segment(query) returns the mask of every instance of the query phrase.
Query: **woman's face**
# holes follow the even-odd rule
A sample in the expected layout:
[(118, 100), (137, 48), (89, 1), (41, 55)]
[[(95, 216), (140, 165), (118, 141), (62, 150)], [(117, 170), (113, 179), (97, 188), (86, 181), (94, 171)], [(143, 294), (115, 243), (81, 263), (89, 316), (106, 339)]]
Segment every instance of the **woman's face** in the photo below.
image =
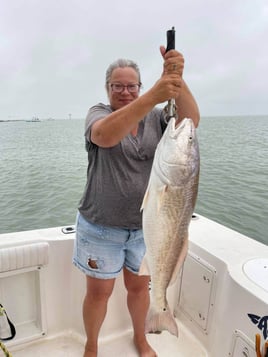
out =
[(139, 90), (140, 88), (138, 75), (135, 70), (131, 67), (127, 67), (121, 68), (121, 67), (113, 70), (108, 87), (108, 95), (111, 107), (114, 110), (120, 109), (134, 100), (139, 96)]

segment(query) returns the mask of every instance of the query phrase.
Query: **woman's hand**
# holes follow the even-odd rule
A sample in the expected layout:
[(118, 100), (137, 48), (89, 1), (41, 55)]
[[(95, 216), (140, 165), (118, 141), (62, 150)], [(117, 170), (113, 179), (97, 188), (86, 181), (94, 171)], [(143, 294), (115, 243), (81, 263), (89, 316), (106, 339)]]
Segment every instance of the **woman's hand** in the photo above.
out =
[(176, 98), (180, 95), (182, 84), (183, 82), (181, 77), (176, 74), (173, 73), (171, 74), (162, 75), (162, 76), (154, 85), (148, 92), (148, 95), (150, 92), (150, 95), (155, 106), (156, 105), (162, 103), (172, 98)]
[(163, 75), (176, 74), (182, 78), (184, 66), (184, 58), (182, 54), (175, 50), (171, 50), (167, 52), (164, 46), (161, 46), (160, 49), (161, 54), (164, 60), (163, 69)]

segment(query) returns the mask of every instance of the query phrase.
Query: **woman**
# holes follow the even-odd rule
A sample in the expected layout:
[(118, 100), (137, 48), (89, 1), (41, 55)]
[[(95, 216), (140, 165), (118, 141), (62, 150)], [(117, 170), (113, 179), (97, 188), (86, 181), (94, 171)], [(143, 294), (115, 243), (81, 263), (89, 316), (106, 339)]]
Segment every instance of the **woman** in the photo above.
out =
[(83, 306), (83, 316), (87, 339), (84, 357), (97, 357), (99, 332), (107, 311), (107, 302), (112, 293), (116, 277), (123, 271), (125, 286), (127, 290), (127, 304), (132, 319), (134, 334), (134, 343), (140, 357), (155, 357), (156, 353), (148, 343), (144, 331), (146, 314), (149, 306), (149, 277), (138, 275), (140, 265), (145, 252), (140, 208), (149, 177), (155, 149), (166, 126), (167, 120), (165, 111), (155, 106), (172, 98), (176, 101), (178, 121), (186, 117), (192, 118), (197, 127), (199, 120), (199, 111), (193, 96), (182, 78), (184, 63), (183, 55), (173, 49), (167, 52), (162, 45), (160, 51), (164, 59), (163, 72), (159, 80), (145, 93), (140, 95), (141, 80), (138, 66), (134, 62), (127, 60), (119, 60), (110, 65), (106, 73), (106, 88), (110, 105), (99, 104), (92, 107), (87, 115), (85, 133), (88, 158), (87, 184), (79, 208), (76, 227), (77, 232), (73, 260), (75, 265), (86, 274), (87, 290)]

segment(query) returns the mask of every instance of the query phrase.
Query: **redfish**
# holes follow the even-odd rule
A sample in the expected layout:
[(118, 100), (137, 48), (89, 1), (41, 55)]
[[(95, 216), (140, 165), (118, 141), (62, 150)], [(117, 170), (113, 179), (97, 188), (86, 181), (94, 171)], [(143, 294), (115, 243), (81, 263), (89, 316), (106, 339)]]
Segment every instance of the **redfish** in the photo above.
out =
[(188, 249), (188, 229), (194, 209), (197, 197), (199, 177), (200, 159), (198, 142), (193, 120), (186, 118), (176, 126), (175, 119), (171, 118), (165, 131), (156, 149), (148, 185), (142, 204), (143, 216), (143, 229), (146, 248), (146, 253), (140, 269), (140, 275), (151, 275), (151, 285), (150, 308), (147, 317), (145, 331), (154, 333), (166, 330), (178, 337), (178, 327), (169, 306), (167, 299), (167, 289), (176, 279), (185, 259)]

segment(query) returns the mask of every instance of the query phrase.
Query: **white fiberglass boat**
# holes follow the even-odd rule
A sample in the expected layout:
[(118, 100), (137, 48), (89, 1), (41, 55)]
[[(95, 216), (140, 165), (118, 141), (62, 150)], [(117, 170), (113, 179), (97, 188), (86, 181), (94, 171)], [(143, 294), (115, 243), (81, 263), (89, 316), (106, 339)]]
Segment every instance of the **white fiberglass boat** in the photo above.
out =
[[(169, 288), (168, 295), (169, 303), (173, 306), (179, 330), (178, 339), (167, 332), (148, 335), (149, 341), (160, 357), (256, 357), (255, 344), (256, 334), (261, 340), (261, 350), (268, 335), (268, 246), (251, 239), (201, 216), (197, 216), (190, 224), (190, 239), (189, 252), (182, 271), (175, 284)], [(60, 227), (0, 235), (0, 301), (16, 329), (15, 337), (2, 343), (13, 357), (83, 357), (85, 337), (82, 318), (82, 303), (85, 292), (85, 277), (72, 263), (73, 243), (75, 236), (72, 226), (65, 229)], [(126, 295), (123, 279), (119, 278), (109, 304), (106, 318), (101, 330), (99, 353), (99, 357), (131, 357), (138, 356), (132, 342), (131, 322), (126, 305)], [(0, 324), (0, 337), (10, 332), (1, 330)], [(261, 355), (267, 357), (263, 350)]]

